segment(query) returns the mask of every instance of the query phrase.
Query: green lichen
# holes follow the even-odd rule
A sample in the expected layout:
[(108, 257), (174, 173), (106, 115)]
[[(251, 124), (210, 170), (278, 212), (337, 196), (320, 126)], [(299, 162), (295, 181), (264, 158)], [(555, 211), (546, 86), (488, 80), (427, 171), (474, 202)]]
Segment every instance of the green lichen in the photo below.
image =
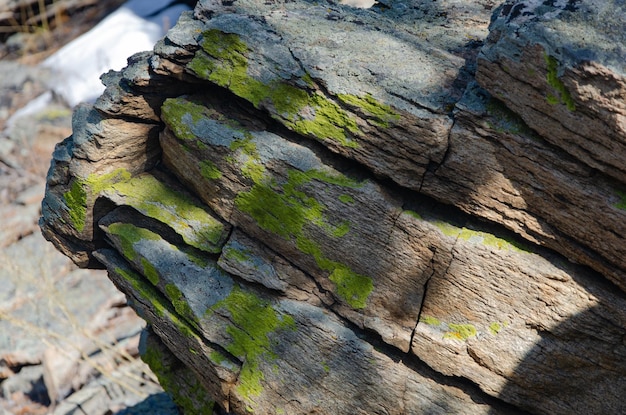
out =
[(252, 216), (260, 227), (288, 240), (295, 240), (298, 248), (303, 252), (313, 256), (321, 269), (329, 272), (329, 276), (336, 286), (336, 293), (355, 309), (365, 308), (367, 298), (373, 289), (373, 283), (370, 277), (357, 274), (344, 264), (327, 258), (317, 243), (304, 235), (304, 229), (309, 223), (318, 226), (334, 237), (343, 237), (350, 229), (348, 221), (336, 226), (328, 223), (324, 215), (325, 207), (300, 189), (305, 184), (313, 180), (320, 180), (328, 183), (355, 186), (360, 186), (360, 184), (344, 177), (314, 170), (303, 172), (293, 169), (288, 172), (288, 181), (280, 187), (275, 183), (257, 182), (249, 192), (240, 193), (235, 199), (236, 208)]
[(342, 194), (338, 197), (339, 201), (340, 201), (345, 204), (353, 204), (355, 203), (355, 199), (350, 195), (346, 194)]
[(261, 383), (264, 378), (264, 374), (259, 368), (260, 362), (277, 359), (277, 355), (272, 351), (272, 346), (269, 335), (280, 330), (294, 330), (296, 326), (295, 322), (291, 316), (279, 314), (270, 304), (250, 292), (245, 292), (235, 285), (229, 296), (212, 306), (209, 312), (223, 308), (228, 311), (233, 324), (227, 327), (227, 332), (231, 337), (231, 343), (226, 346), (226, 350), (243, 361), (239, 379), (238, 392), (245, 398), (260, 395), (263, 389)]
[[(273, 116), (282, 120), (286, 126), (301, 134), (307, 135), (322, 141), (334, 140), (342, 145), (355, 148), (359, 145), (348, 136), (358, 134), (359, 130), (355, 120), (336, 104), (320, 94), (306, 91), (280, 80), (275, 80), (266, 84), (248, 75), (248, 48), (238, 35), (213, 29), (202, 33), (201, 47), (202, 51), (196, 53), (188, 67), (200, 77), (230, 90), (235, 94), (249, 101), (257, 108), (263, 106), (274, 109)], [(305, 75), (302, 79), (307, 83), (312, 80)]]
[(496, 335), (501, 331), (502, 327), (502, 325), (498, 322), (492, 322), (489, 326), (489, 328), (490, 332), (494, 335)]
[(419, 220), (421, 220), (423, 219), (421, 215), (418, 213), (414, 211), (410, 210), (406, 210), (403, 212)]
[(248, 132), (244, 134), (243, 138), (236, 139), (231, 142), (229, 148), (233, 151), (241, 150), (242, 153), (255, 159), (259, 159), (259, 156), (256, 144), (253, 140), (253, 137), (251, 133)]
[(556, 96), (552, 94), (548, 93), (546, 96), (546, 101), (551, 105), (557, 105), (560, 103), (560, 99)]
[(149, 303), (156, 314), (159, 318), (169, 320), (176, 328), (179, 333), (187, 337), (192, 338), (195, 342), (199, 343), (204, 342), (196, 333), (189, 323), (181, 318), (172, 308), (172, 304), (164, 298), (163, 294), (154, 286), (146, 282), (145, 278), (139, 274), (127, 269), (116, 267), (115, 272), (122, 277), (133, 287), (133, 291), (147, 303)]
[(162, 116), (163, 120), (167, 125), (179, 139), (188, 140), (196, 140), (197, 138), (192, 130), (192, 126), (206, 116), (206, 107), (199, 104), (184, 100), (175, 98), (166, 99), (162, 107)]
[(134, 244), (142, 240), (160, 240), (161, 238), (159, 235), (147, 229), (138, 227), (129, 223), (113, 223), (108, 226), (108, 233), (117, 236), (122, 249), (122, 253), (127, 260), (132, 261), (136, 258), (137, 253), (134, 247)]
[(250, 191), (241, 193), (235, 198), (235, 203), (238, 209), (252, 216), (260, 227), (286, 239), (302, 233), (304, 225), (313, 221), (319, 221), (322, 216), (322, 206), (315, 199), (304, 196), (302, 192), (293, 194), (276, 192), (271, 186), (263, 184), (255, 184)]
[(104, 190), (118, 182), (127, 180), (131, 177), (130, 173), (125, 169), (120, 168), (108, 173), (100, 175), (92, 174), (84, 179), (75, 179), (70, 188), (63, 196), (65, 202), (69, 210), (69, 215), (71, 223), (78, 232), (82, 232), (85, 225), (88, 199), (92, 200)]
[(420, 316), (420, 317), (419, 321), (429, 325), (436, 326), (438, 326), (442, 323), (436, 317), (424, 315), (425, 316)]
[[(157, 377), (160, 385), (164, 388), (184, 414), (213, 414), (214, 403), (205, 389), (194, 379), (190, 381), (186, 377), (190, 376), (191, 371), (175, 377), (174, 372), (175, 368), (166, 367), (163, 363), (167, 357), (162, 355), (160, 351), (153, 347), (148, 347), (141, 358), (150, 368)], [(181, 375), (185, 377), (181, 379)]]
[(376, 100), (369, 94), (362, 97), (346, 94), (338, 94), (338, 98), (343, 102), (362, 111), (368, 116), (372, 117), (371, 121), (377, 125), (384, 128), (388, 128), (391, 121), (395, 123), (400, 120), (400, 115), (394, 111), (390, 106)]
[(340, 224), (340, 225), (334, 227), (324, 228), (331, 233), (333, 237), (338, 238), (340, 238), (346, 235), (350, 230), (350, 223), (346, 221), (345, 221)]
[(263, 98), (268, 100), (272, 103), (278, 114), (288, 119), (292, 117), (301, 109), (311, 104), (311, 96), (304, 90), (285, 83), (272, 83), (273, 88), (272, 88), (268, 96)]
[(440, 221), (435, 221), (434, 223), (444, 235), (472, 242), (480, 243), (486, 246), (494, 247), (499, 250), (513, 251), (518, 252), (529, 252), (528, 248), (516, 242), (497, 237), (492, 234), (484, 232), (471, 230), (464, 227), (460, 228), (448, 223)]
[(328, 373), (330, 372), (330, 367), (326, 362), (322, 362), (322, 367), (325, 372)]
[(520, 250), (508, 241), (488, 233), (470, 230), (466, 228), (463, 228), (458, 236), (461, 239), (470, 241), (469, 240), (473, 238), (478, 241), (480, 241), (484, 245), (494, 247), (500, 250)]
[(317, 180), (342, 186), (356, 186), (361, 185), (341, 175), (332, 175), (318, 170), (302, 171), (291, 169), (288, 173), (288, 181), (280, 187), (275, 183), (266, 183), (261, 180), (256, 181), (251, 190), (240, 194), (236, 197), (235, 202), (238, 208), (254, 217), (262, 228), (270, 231), (287, 239), (291, 237), (302, 234), (304, 226), (310, 222), (327, 230), (329, 234), (344, 235), (348, 231), (346, 222), (336, 227), (327, 223), (323, 213), (326, 208), (315, 199), (299, 189), (305, 184), (313, 180)]
[(353, 134), (357, 134), (359, 130), (355, 120), (353, 119), (335, 103), (318, 94), (311, 94), (310, 101), (307, 107), (312, 108), (314, 115), (312, 119), (309, 117), (300, 117), (299, 118), (285, 124), (300, 134), (313, 137), (323, 141), (330, 139), (334, 140), (343, 146), (351, 148), (358, 148), (359, 144), (348, 136), (346, 132)]
[(207, 268), (211, 263), (211, 259), (207, 256), (195, 249), (185, 246), (174, 247), (179, 250), (186, 255), (189, 260), (201, 268)]
[(209, 359), (214, 363), (218, 365), (220, 365), (224, 362), (228, 360), (222, 353), (216, 350), (212, 351), (209, 355)]
[[(237, 163), (241, 166), (241, 171), (243, 176), (251, 179), (254, 183), (258, 183), (262, 181), (265, 174), (265, 168), (262, 163), (257, 149), (256, 144), (253, 140), (253, 135), (246, 131), (243, 138), (233, 140), (229, 146), (231, 150), (240, 152), (245, 161)], [(233, 158), (233, 165), (235, 162)]]
[(191, 322), (195, 322), (196, 318), (184, 295), (176, 285), (172, 283), (165, 285), (165, 291), (166, 295), (171, 302), (174, 308), (179, 315), (187, 319)]
[(241, 64), (247, 64), (246, 61), (245, 54), (249, 51), (246, 45), (237, 34), (225, 33), (217, 29), (210, 29), (202, 33), (201, 47), (210, 55), (219, 59), (225, 62), (230, 62), (233, 66), (237, 66)]
[(335, 268), (330, 275), (329, 278), (336, 286), (337, 294), (347, 302), (353, 309), (361, 309), (366, 307), (366, 302), (369, 295), (373, 289), (373, 283), (370, 277), (361, 275), (354, 272), (346, 266), (341, 266)]
[(238, 262), (249, 262), (252, 258), (250, 251), (237, 249), (229, 246), (224, 249), (222, 253), (225, 258), (232, 259)]
[(87, 203), (87, 193), (84, 189), (83, 184), (80, 180), (75, 180), (72, 184), (69, 191), (68, 191), (63, 195), (65, 203), (69, 210), (69, 215), (71, 223), (77, 231), (82, 232), (85, 226)]
[(215, 253), (219, 252), (226, 236), (223, 224), (212, 216), (202, 207), (194, 202), (188, 197), (174, 190), (150, 175), (145, 174), (124, 182), (111, 186), (112, 190), (124, 197), (124, 203), (136, 209), (145, 215), (166, 224), (179, 234), (187, 244), (206, 252)]
[(373, 288), (373, 282), (370, 277), (358, 274), (353, 271), (344, 264), (330, 259), (325, 256), (320, 247), (316, 242), (300, 234), (296, 239), (296, 246), (303, 253), (312, 255), (320, 269), (330, 272), (329, 277), (336, 285), (337, 294), (352, 307), (355, 309), (361, 309), (366, 307), (367, 299)]
[(363, 183), (355, 180), (351, 179), (344, 175), (336, 172), (329, 172), (321, 170), (310, 170), (305, 172), (298, 172), (298, 180), (303, 184), (311, 180), (317, 180), (322, 182), (339, 186), (344, 187), (352, 188), (354, 189), (363, 187)]
[[(142, 240), (147, 240), (158, 241), (163, 239), (159, 235), (147, 229), (141, 228), (128, 223), (113, 223), (108, 226), (108, 233), (117, 236), (121, 247), (123, 256), (130, 261), (136, 260), (137, 253), (134, 247), (136, 243)], [(165, 287), (165, 293), (175, 310), (180, 316), (186, 318), (190, 323), (195, 323), (197, 319), (194, 314), (184, 296), (175, 284), (167, 284)], [(141, 264), (143, 269), (144, 275), (153, 286), (159, 285), (159, 275), (156, 269), (147, 259), (142, 257)], [(180, 327), (183, 332), (188, 333), (189, 329), (186, 324), (181, 324)], [(141, 289), (144, 294), (150, 292), (145, 289)], [(150, 297), (154, 297), (153, 293)]]
[(249, 158), (242, 164), (241, 169), (242, 175), (250, 179), (256, 183), (260, 182), (263, 178), (265, 173), (265, 168), (261, 162), (251, 158)]
[(446, 236), (457, 238), (461, 231), (461, 229), (449, 223), (441, 221), (433, 221), (434, 225)]
[(143, 269), (143, 273), (146, 278), (154, 285), (158, 285), (160, 279), (158, 273), (156, 269), (147, 259), (143, 258), (142, 257), (141, 261)]
[(222, 174), (215, 164), (208, 160), (206, 160), (201, 162), (200, 161), (201, 175), (208, 180), (217, 180), (221, 178)]
[(558, 76), (558, 63), (557, 59), (544, 53), (544, 57), (547, 67), (547, 83), (559, 93), (559, 98), (549, 93), (546, 98), (550, 104), (554, 105), (557, 104), (564, 104), (569, 111), (575, 111), (576, 107), (571, 95), (563, 83)]
[(616, 192), (620, 199), (621, 200), (614, 205), (617, 209), (626, 210), (626, 192), (618, 191)]
[(470, 324), (455, 324), (451, 323), (447, 325), (449, 330), (444, 334), (444, 338), (452, 338), (464, 341), (470, 338), (476, 336), (477, 332), (476, 328)]
[(307, 85), (310, 87), (314, 87), (315, 85), (315, 83), (310, 74), (306, 73), (305, 74), (302, 78), (302, 79), (305, 83)]
[(133, 288), (134, 293), (135, 293), (143, 299), (151, 304), (153, 310), (157, 316), (157, 317), (162, 318), (166, 315), (167, 307), (162, 300), (161, 295), (156, 289), (155, 287), (146, 284), (142, 276), (128, 269), (124, 269), (120, 267), (116, 267), (114, 272), (126, 280)]

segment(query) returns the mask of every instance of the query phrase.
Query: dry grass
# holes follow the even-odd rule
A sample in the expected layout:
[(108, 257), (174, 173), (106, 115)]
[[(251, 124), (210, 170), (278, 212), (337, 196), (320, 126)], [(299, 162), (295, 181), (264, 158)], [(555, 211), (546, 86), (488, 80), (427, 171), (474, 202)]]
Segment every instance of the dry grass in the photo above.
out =
[[(108, 322), (101, 319), (94, 323), (93, 318), (80, 318), (78, 314), (81, 304), (71, 304), (77, 294), (73, 290), (78, 282), (72, 281), (71, 272), (75, 269), (66, 258), (59, 259), (61, 254), (35, 234), (29, 238), (41, 239), (35, 243), (46, 244), (43, 250), (45, 255), (33, 256), (34, 252), (23, 252), (23, 256), (19, 257), (5, 252), (0, 253), (0, 261), (3, 265), (0, 274), (0, 283), (7, 283), (1, 279), (9, 277), (16, 288), (16, 296), (0, 307), (0, 322), (3, 326), (4, 331), (22, 339), (26, 337), (31, 339), (30, 344), (37, 342), (41, 344), (40, 353), (47, 349), (62, 356), (76, 367), (81, 367), (84, 374), (86, 365), (90, 375), (85, 377), (85, 381), (93, 377), (101, 376), (115, 383), (127, 393), (143, 399), (148, 395), (136, 386), (150, 382), (158, 386), (158, 381), (149, 371), (145, 371), (142, 376), (127, 370), (136, 359), (136, 338), (132, 341), (117, 342), (114, 331), (107, 324), (116, 325), (115, 321)], [(19, 356), (21, 360), (12, 362), (10, 357), (4, 363), (18, 365), (12, 369), (19, 371), (21, 365), (37, 364), (42, 355), (38, 356)], [(121, 306), (118, 299), (104, 304), (94, 315), (95, 316), (107, 309)], [(34, 410), (27, 402), (24, 410)], [(31, 263), (27, 264), (24, 258), (30, 258)], [(11, 408), (19, 413), (20, 408)], [(99, 286), (94, 286), (93, 290), (99, 290)]]

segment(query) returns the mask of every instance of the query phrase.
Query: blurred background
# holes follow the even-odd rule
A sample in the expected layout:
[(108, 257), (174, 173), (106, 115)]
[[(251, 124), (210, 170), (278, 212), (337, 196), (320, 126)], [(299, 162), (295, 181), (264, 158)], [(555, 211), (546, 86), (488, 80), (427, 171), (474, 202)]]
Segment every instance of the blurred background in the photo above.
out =
[(42, 238), (37, 225), (44, 191), (46, 174), (55, 144), (70, 135), (72, 109), (77, 103), (93, 101), (103, 90), (98, 76), (111, 69), (120, 70), (126, 63), (126, 58), (135, 52), (152, 49), (153, 44), (174, 24), (182, 11), (191, 9), (196, 1), (154, 0), (0, 0), (0, 414), (176, 414), (175, 406), (162, 391), (153, 374), (138, 358), (139, 334), (145, 323), (126, 305), (126, 300), (108, 280), (104, 271), (80, 270)]

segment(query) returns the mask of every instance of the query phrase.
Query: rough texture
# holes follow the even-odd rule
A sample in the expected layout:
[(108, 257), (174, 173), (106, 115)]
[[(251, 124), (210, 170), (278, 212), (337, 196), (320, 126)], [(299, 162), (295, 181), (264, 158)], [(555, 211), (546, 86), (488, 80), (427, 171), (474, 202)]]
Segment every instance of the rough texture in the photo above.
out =
[(53, 157), (41, 224), (45, 236), (81, 266), (105, 266), (112, 280), (151, 326), (143, 356), (187, 413), (210, 407), (232, 413), (416, 414), (421, 413), (623, 413), (626, 355), (625, 245), (626, 181), (623, 175), (624, 113), (624, 31), (616, 27), (626, 17), (618, 2), (530, 1), (499, 4), (493, 1), (402, 2), (361, 10), (330, 3), (269, 4), (242, 0), (227, 5), (202, 0), (151, 51), (133, 56), (125, 70), (103, 76), (108, 89), (93, 107), (81, 107), (74, 114), (74, 134), (58, 146)]

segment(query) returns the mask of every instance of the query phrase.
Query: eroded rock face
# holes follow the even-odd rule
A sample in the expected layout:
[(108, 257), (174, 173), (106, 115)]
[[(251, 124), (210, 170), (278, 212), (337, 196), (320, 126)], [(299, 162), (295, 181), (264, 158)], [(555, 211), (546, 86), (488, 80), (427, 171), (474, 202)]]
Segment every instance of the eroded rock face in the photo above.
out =
[[(626, 313), (623, 225), (626, 217), (620, 148), (624, 141), (624, 31), (611, 29), (626, 17), (616, 4), (608, 27), (598, 23), (606, 13), (605, 2), (482, 2), (405, 2), (363, 11), (333, 4), (238, 2), (227, 5), (201, 0), (152, 51), (133, 56), (125, 70), (102, 77), (108, 89), (95, 105), (75, 111), (74, 134), (56, 148), (49, 175), (41, 225), (45, 236), (81, 266), (106, 266), (112, 279), (152, 327), (144, 352), (163, 382), (190, 414), (211, 407), (236, 413), (573, 413), (618, 413), (624, 410)], [(565, 26), (576, 24), (595, 36), (583, 37)]]

